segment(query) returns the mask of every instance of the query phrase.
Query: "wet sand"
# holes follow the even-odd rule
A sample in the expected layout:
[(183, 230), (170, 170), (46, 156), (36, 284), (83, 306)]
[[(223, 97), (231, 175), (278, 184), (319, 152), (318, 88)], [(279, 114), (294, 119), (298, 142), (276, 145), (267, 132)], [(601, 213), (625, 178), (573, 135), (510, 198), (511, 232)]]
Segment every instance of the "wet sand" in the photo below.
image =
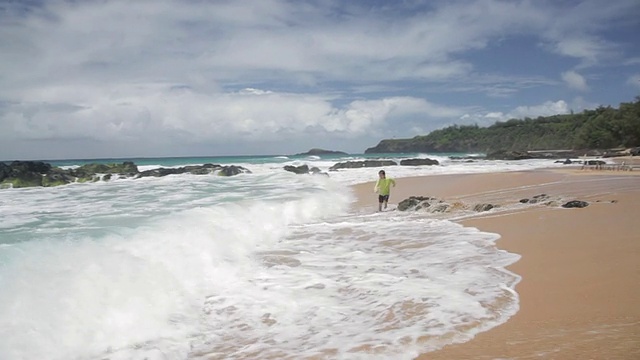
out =
[[(444, 175), (397, 179), (397, 187), (392, 189), (391, 206), (412, 195), (437, 197), (448, 202), (460, 201), (467, 204), (491, 203), (502, 207), (456, 220), (462, 224), (502, 235), (496, 246), (523, 256), (508, 269), (523, 277), (516, 289), (520, 296), (520, 311), (504, 324), (478, 335), (469, 342), (449, 345), (440, 350), (422, 355), (417, 359), (640, 359), (640, 171), (580, 170), (578, 166), (565, 169), (465, 175)], [(376, 211), (377, 205), (372, 183), (356, 185), (357, 205), (366, 211)], [(520, 199), (532, 197), (543, 193), (549, 197), (548, 204), (518, 205)], [(581, 200), (589, 202), (588, 207), (567, 209), (558, 206), (570, 200)], [(393, 169), (389, 168), (388, 176), (393, 177)]]

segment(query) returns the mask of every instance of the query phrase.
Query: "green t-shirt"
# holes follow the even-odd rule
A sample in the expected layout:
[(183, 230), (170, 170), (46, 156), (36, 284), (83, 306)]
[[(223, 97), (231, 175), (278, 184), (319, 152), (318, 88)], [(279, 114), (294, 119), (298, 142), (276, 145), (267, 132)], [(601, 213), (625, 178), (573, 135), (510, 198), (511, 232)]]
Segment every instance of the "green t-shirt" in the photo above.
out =
[(391, 185), (395, 186), (395, 182), (393, 179), (389, 178), (385, 178), (383, 179), (379, 179), (376, 183), (375, 188), (381, 196), (382, 195), (389, 195), (390, 193), (390, 189)]

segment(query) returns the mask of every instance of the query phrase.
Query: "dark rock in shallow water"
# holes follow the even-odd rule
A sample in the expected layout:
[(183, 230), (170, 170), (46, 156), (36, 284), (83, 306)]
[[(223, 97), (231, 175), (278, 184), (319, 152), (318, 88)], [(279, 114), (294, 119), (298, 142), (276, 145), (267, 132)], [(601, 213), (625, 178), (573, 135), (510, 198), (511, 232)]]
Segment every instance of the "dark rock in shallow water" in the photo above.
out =
[(399, 165), (395, 161), (389, 160), (366, 160), (362, 161), (350, 161), (337, 163), (330, 167), (330, 171), (346, 168), (352, 168), (375, 167), (394, 166)]
[(495, 205), (486, 203), (481, 203), (483, 204), (478, 204), (474, 205), (473, 210), (477, 212), (481, 212), (488, 211), (496, 207)]
[(185, 173), (189, 173), (195, 175), (205, 175), (213, 173), (216, 170), (221, 168), (221, 166), (208, 163), (207, 164), (192, 166), (186, 166), (180, 169), (183, 169)]
[(583, 208), (588, 206), (589, 204), (586, 202), (585, 201), (573, 200), (561, 205), (564, 208)]
[(243, 173), (251, 173), (251, 171), (243, 167), (233, 165), (227, 166), (223, 166), (215, 164), (204, 164), (202, 165), (188, 166), (177, 168), (160, 168), (148, 170), (139, 173), (138, 177), (160, 177), (168, 175), (184, 174), (186, 173), (194, 175), (204, 175), (216, 173), (221, 176), (231, 176)]
[(286, 165), (284, 166), (284, 170), (295, 173), (296, 174), (306, 174), (310, 172), (308, 165), (304, 164), (306, 165), (294, 166), (290, 165)]
[(0, 188), (14, 187), (12, 188), (43, 186), (47, 187), (63, 185), (75, 182), (84, 183), (82, 182), (107, 181), (118, 175), (126, 177), (137, 178), (152, 176), (157, 177), (175, 174), (189, 173), (196, 175), (217, 174), (223, 176), (230, 176), (242, 173), (251, 173), (251, 171), (243, 167), (233, 165), (227, 166), (208, 164), (175, 168), (161, 168), (140, 172), (134, 162), (124, 162), (120, 164), (87, 164), (74, 169), (64, 169), (53, 167), (49, 164), (37, 161), (15, 161), (9, 164), (0, 163)]
[(185, 168), (158, 168), (154, 169), (148, 170), (138, 173), (137, 177), (160, 177), (164, 176), (177, 174), (181, 174), (186, 172)]
[(2, 162), (0, 162), (0, 182), (10, 175), (12, 170), (11, 166), (6, 164)]
[(30, 172), (34, 173), (45, 174), (51, 170), (51, 165), (40, 161), (13, 161), (10, 165), (12, 172), (17, 173), (25, 173)]
[(549, 200), (549, 196), (546, 194), (540, 194), (532, 197), (531, 199), (527, 198), (519, 200), (520, 203), (528, 203), (533, 204), (548, 200)]
[(323, 175), (328, 176), (330, 175), (326, 173), (321, 171), (318, 167), (313, 167), (309, 168), (309, 166), (305, 164), (306, 165), (294, 166), (290, 165), (286, 165), (284, 166), (284, 170), (295, 173), (296, 174), (302, 174)]
[(435, 198), (431, 197), (419, 196), (412, 196), (402, 201), (397, 205), (397, 210), (401, 211), (405, 211), (413, 209), (418, 210), (425, 207), (430, 207), (434, 203), (440, 202)]
[(443, 200), (431, 197), (419, 196), (412, 196), (402, 201), (397, 205), (397, 210), (402, 211), (406, 211), (413, 210), (418, 211), (422, 210), (431, 213), (449, 213), (451, 212), (470, 209), (477, 212), (482, 212), (487, 211), (500, 206), (488, 203), (480, 203), (471, 207), (468, 205), (461, 202), (448, 203)]
[(558, 160), (553, 163), (561, 163), (566, 165), (567, 164), (572, 164), (575, 162), (570, 159), (567, 159), (563, 160)]
[(2, 183), (4, 187), (4, 185), (11, 186), (14, 188), (33, 187), (38, 186), (42, 186), (42, 180), (43, 176), (41, 174), (30, 172), (22, 173), (18, 175), (12, 176), (4, 179)]
[(43, 176), (50, 172), (52, 168), (50, 164), (38, 161), (14, 161), (7, 165), (3, 163), (0, 169), (0, 185), (3, 187), (11, 186), (15, 188), (39, 186), (43, 186)]
[(413, 159), (405, 159), (400, 161), (400, 165), (405, 166), (412, 166), (431, 165), (439, 165), (439, 163), (437, 160), (426, 158), (415, 158)]
[(70, 174), (66, 171), (58, 168), (53, 168), (50, 172), (42, 176), (42, 186), (50, 187), (68, 184), (76, 181), (76, 178)]
[(251, 173), (249, 170), (243, 167), (234, 165), (229, 165), (231, 166), (223, 166), (218, 173), (218, 175), (223, 176), (230, 176), (237, 175), (243, 173)]
[(325, 172), (323, 172), (317, 167), (313, 167), (309, 169), (309, 172), (314, 175), (322, 175), (329, 176), (329, 174)]
[(491, 160), (515, 160), (532, 159), (533, 157), (528, 152), (524, 151), (512, 151), (500, 150), (487, 154), (486, 159)]
[(137, 166), (132, 162), (124, 162), (121, 164), (95, 164), (97, 163), (83, 165), (76, 169), (71, 172), (77, 176), (75, 177), (88, 177), (93, 176), (96, 174), (110, 174), (133, 175), (139, 173)]

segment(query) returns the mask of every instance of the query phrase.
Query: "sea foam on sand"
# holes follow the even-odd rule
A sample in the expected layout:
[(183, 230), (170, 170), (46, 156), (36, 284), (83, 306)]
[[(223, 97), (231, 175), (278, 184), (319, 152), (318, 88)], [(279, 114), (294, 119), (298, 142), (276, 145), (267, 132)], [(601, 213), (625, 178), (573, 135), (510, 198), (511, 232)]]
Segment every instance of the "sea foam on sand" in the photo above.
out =
[[(412, 195), (431, 196), (449, 201), (480, 202), (495, 202), (503, 207), (460, 220), (461, 224), (502, 235), (497, 246), (510, 252), (520, 254), (523, 258), (507, 268), (522, 276), (522, 281), (515, 287), (520, 296), (520, 311), (504, 324), (478, 335), (469, 342), (447, 346), (443, 349), (423, 355), (418, 359), (453, 359), (534, 358), (567, 359), (587, 358), (598, 359), (640, 359), (640, 277), (640, 230), (637, 219), (640, 209), (640, 172), (599, 171), (571, 168), (562, 170), (543, 170), (481, 174), (432, 176), (398, 179), (398, 186), (392, 191), (392, 202), (396, 203)], [(559, 202), (521, 207), (508, 207), (523, 198), (528, 198), (543, 193)], [(370, 193), (370, 183), (356, 186), (360, 207), (373, 208), (377, 200)], [(580, 209), (566, 209), (558, 206), (560, 201), (585, 200), (590, 205)]]

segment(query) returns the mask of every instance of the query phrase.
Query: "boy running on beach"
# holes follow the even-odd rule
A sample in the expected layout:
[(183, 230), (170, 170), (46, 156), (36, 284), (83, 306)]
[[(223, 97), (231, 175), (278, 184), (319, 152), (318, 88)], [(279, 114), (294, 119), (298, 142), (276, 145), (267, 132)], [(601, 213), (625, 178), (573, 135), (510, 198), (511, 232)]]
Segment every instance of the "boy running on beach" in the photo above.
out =
[(396, 183), (394, 179), (386, 178), (385, 170), (380, 170), (378, 174), (379, 174), (379, 178), (376, 183), (373, 191), (378, 193), (378, 203), (379, 201), (378, 211), (382, 211), (382, 206), (384, 202), (384, 209), (388, 208), (387, 207), (388, 201), (390, 193), (390, 188), (392, 184), (395, 188)]

